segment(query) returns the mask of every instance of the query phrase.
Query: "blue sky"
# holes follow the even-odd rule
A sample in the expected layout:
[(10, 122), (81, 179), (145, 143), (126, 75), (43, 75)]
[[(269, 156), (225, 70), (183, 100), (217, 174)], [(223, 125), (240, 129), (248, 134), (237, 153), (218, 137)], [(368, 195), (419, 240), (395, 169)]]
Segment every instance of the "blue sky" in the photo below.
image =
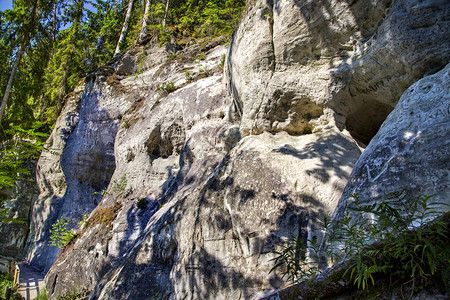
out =
[[(12, 0), (0, 0), (0, 11), (3, 11), (7, 9), (12, 9)], [(85, 8), (89, 8), (92, 12), (94, 9), (91, 4), (87, 4)]]
[(0, 11), (3, 11), (7, 9), (11, 9), (12, 7), (12, 0), (0, 0)]

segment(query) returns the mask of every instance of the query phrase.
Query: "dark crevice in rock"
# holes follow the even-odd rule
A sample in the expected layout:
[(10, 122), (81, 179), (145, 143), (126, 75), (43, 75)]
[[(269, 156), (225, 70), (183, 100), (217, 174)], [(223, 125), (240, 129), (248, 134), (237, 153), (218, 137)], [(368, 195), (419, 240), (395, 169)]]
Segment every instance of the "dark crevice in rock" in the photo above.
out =
[(52, 283), (51, 288), (52, 286), (50, 294), (53, 295), (54, 293), (57, 280), (58, 275), (56, 274)]
[(269, 8), (264, 9), (263, 12), (264, 15), (262, 17), (268, 20), (269, 24), (269, 28), (271, 37), (270, 44), (271, 42), (271, 48), (272, 52), (269, 59), (270, 66), (272, 71), (272, 75), (276, 68), (275, 43), (274, 45), (274, 28), (273, 30), (274, 22), (274, 10), (273, 3), (271, 0), (267, 0), (267, 5), (269, 5)]
[(152, 161), (160, 157), (163, 158), (167, 158), (175, 153), (179, 155), (182, 147), (185, 140), (185, 132), (183, 127), (175, 123), (170, 126), (164, 131), (161, 130), (161, 126), (156, 126), (154, 130), (151, 133), (146, 143), (148, 155)]
[(239, 116), (239, 118), (242, 118), (243, 110), (243, 104), (239, 96), (239, 94), (234, 82), (233, 74), (232, 53), (233, 53), (234, 41), (236, 37), (236, 33), (233, 33), (230, 43), (229, 48), (227, 55), (227, 60), (228, 86), (229, 94), (232, 96), (233, 100), (234, 108), (235, 112), (237, 112)]
[(349, 131), (353, 138), (357, 141), (359, 145), (364, 147), (368, 145), (373, 137), (375, 136), (382, 124), (389, 114), (393, 109), (392, 107), (386, 104), (371, 100), (369, 101), (363, 101), (361, 105), (355, 110), (347, 116), (346, 125), (347, 130)]

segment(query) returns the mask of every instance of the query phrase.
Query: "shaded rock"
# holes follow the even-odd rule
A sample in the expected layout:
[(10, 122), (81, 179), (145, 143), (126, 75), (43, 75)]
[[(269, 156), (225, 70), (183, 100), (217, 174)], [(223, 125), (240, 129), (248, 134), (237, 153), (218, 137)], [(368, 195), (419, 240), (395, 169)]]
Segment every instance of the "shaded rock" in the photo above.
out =
[[(19, 223), (13, 222), (0, 224), (0, 255), (4, 257), (9, 257), (18, 260), (22, 259), (23, 252), (30, 226), (30, 211), (33, 203), (36, 199), (38, 195), (36, 184), (27, 180), (17, 180), (14, 193), (5, 195), (10, 199), (11, 203), (10, 210), (8, 218), (14, 219), (21, 222)], [(32, 171), (36, 162), (34, 161), (29, 161), (26, 166)]]
[(121, 58), (115, 69), (116, 73), (120, 75), (128, 75), (133, 74), (136, 70), (137, 69), (136, 62), (136, 56), (128, 52), (126, 52)]
[[(38, 241), (36, 249), (30, 247), (33, 260), (47, 266), (57, 256), (38, 249), (48, 238), (46, 228), (62, 215), (81, 218), (81, 212), (94, 209), (77, 237), (60, 255), (46, 276), (46, 283), (51, 299), (79, 288), (91, 291), (90, 299), (205, 298), (249, 298), (260, 290), (277, 288), (287, 284), (277, 273), (268, 274), (275, 246), (292, 234), (304, 241), (315, 230), (318, 218), (331, 215), (343, 191), (354, 163), (360, 155), (358, 144), (365, 146), (394, 107), (401, 91), (428, 72), (443, 67), (448, 57), (448, 44), (442, 43), (448, 24), (446, 13), (447, 4), (436, 0), (427, 1), (424, 10), (432, 6), (436, 22), (422, 28), (415, 37), (410, 31), (396, 30), (409, 22), (421, 24), (431, 15), (413, 13), (420, 1), (251, 1), (230, 44), (226, 61), (225, 77), (217, 71), (226, 48), (220, 45), (205, 52), (206, 59), (194, 62), (182, 59), (182, 55), (196, 52), (189, 49), (178, 50), (176, 59), (163, 49), (140, 46), (125, 54), (130, 56), (129, 66), (140, 65), (138, 74), (130, 76), (99, 72), (94, 75), (80, 102), (79, 112), (70, 115), (72, 121), (65, 123), (70, 109), (65, 110), (57, 126), (65, 129), (61, 145), (65, 148), (60, 162), (66, 179), (59, 191), (53, 182), (43, 186), (50, 192), (41, 196), (36, 207), (35, 232), (28, 242)], [(409, 144), (422, 127), (405, 136), (402, 128), (409, 126), (405, 115), (401, 126), (389, 128), (393, 137), (404, 137), (404, 142), (384, 145), (409, 154)], [(371, 62), (395, 44), (403, 50), (388, 52), (381, 66)], [(411, 54), (417, 52), (414, 71), (408, 67)], [(435, 65), (426, 60), (428, 53), (436, 53)], [(378, 85), (378, 79), (384, 76), (385, 68), (390, 80)], [(359, 167), (362, 181), (371, 181), (376, 175), (364, 179), (364, 168)], [(112, 70), (125, 63), (119, 60), (112, 63)], [(57, 157), (50, 157), (50, 165), (58, 165)], [(46, 202), (59, 204), (44, 209)], [(416, 44), (430, 50), (417, 51)], [(394, 178), (405, 176), (394, 170)], [(429, 184), (439, 186), (433, 176)], [(99, 193), (107, 186), (101, 202)], [(41, 182), (45, 182), (46, 174), (40, 173)], [(379, 167), (374, 159), (372, 171)], [(393, 40), (392, 46), (383, 42)]]
[[(394, 110), (388, 117), (374, 138), (358, 160), (352, 173), (351, 177), (337, 208), (334, 214), (334, 218), (340, 218), (347, 212), (346, 208), (355, 200), (350, 196), (355, 193), (363, 204), (370, 204), (381, 201), (386, 194), (405, 190), (411, 193), (413, 198), (422, 195), (433, 196), (430, 202), (445, 203), (450, 204), (449, 195), (450, 175), (448, 162), (450, 158), (450, 142), (447, 137), (450, 136), (450, 96), (448, 92), (450, 85), (450, 65), (447, 65), (443, 70), (420, 80), (407, 89)], [(440, 210), (447, 211), (448, 207), (442, 206)]]
[(82, 87), (78, 90), (65, 106), (59, 118), (51, 135), (47, 141), (37, 166), (37, 181), (41, 193), (33, 206), (33, 218), (27, 244), (27, 258), (32, 266), (37, 269), (47, 271), (56, 259), (59, 249), (48, 246), (51, 226), (62, 216), (67, 217), (72, 228), (76, 227), (84, 214), (89, 214), (97, 205), (101, 198), (100, 192), (107, 186), (115, 168), (114, 153), (114, 141), (120, 115), (132, 104), (125, 102), (118, 105), (112, 97), (106, 97), (92, 81), (87, 86), (84, 92)]
[(359, 149), (350, 138), (334, 130), (329, 130), (313, 135), (294, 137), (281, 133), (274, 136), (268, 133), (244, 138), (227, 156), (219, 155), (194, 160), (186, 174), (180, 180), (177, 191), (170, 199), (149, 221), (142, 237), (137, 240), (132, 251), (128, 252), (122, 264), (108, 273), (94, 290), (93, 298), (124, 299), (130, 297), (143, 298), (151, 296), (163, 297), (207, 299), (212, 298), (247, 298), (262, 288), (279, 287), (284, 281), (276, 274), (268, 274), (275, 245), (285, 238), (302, 233), (301, 239), (306, 239), (307, 230), (314, 230), (314, 221), (320, 217), (329, 216), (338, 199), (354, 161), (359, 155)]

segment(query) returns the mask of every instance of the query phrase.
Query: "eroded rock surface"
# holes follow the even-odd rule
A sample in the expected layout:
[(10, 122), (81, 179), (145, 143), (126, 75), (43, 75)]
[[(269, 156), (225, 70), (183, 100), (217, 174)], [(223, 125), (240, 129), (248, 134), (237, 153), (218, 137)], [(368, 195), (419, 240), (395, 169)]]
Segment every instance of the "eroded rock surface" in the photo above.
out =
[[(450, 204), (449, 194), (450, 190), (450, 170), (449, 166), (450, 156), (450, 142), (448, 138), (450, 134), (450, 65), (447, 65), (443, 70), (433, 75), (427, 76), (411, 86), (402, 96), (394, 111), (390, 114), (376, 135), (361, 156), (356, 164), (344, 193), (335, 212), (335, 218), (340, 218), (347, 212), (346, 208), (356, 200), (350, 196), (355, 193), (362, 204), (370, 204), (381, 201), (389, 193), (406, 191), (412, 193), (411, 197), (416, 197), (420, 195), (433, 196), (430, 202)], [(446, 212), (449, 207), (442, 206), (434, 208)]]
[(61, 217), (67, 217), (72, 229), (76, 227), (84, 214), (88, 214), (97, 206), (101, 199), (101, 192), (108, 184), (115, 168), (114, 151), (114, 141), (120, 116), (131, 104), (125, 99), (120, 103), (115, 102), (113, 97), (107, 97), (92, 83), (88, 83), (87, 88), (81, 87), (65, 106), (55, 126), (54, 130), (45, 145), (37, 167), (37, 181), (41, 193), (33, 205), (31, 231), (28, 237), (28, 258), (32, 267), (46, 271), (51, 267), (59, 251), (57, 247), (49, 246), (51, 224), (55, 223)]
[[(239, 27), (227, 49), (216, 41), (204, 47), (194, 44), (171, 55), (176, 47), (169, 52), (150, 44), (133, 48), (102, 70), (90, 75), (83, 97), (66, 106), (48, 143), (62, 151), (61, 163), (56, 155), (44, 154), (39, 165), (41, 195), (35, 207), (34, 232), (29, 241), (30, 257), (35, 264), (48, 268), (58, 253), (46, 247), (49, 226), (60, 216), (67, 216), (75, 222), (84, 213), (93, 210), (77, 237), (60, 255), (46, 276), (47, 291), (52, 299), (81, 288), (90, 292), (90, 299), (140, 299), (157, 298), (230, 299), (249, 298), (261, 290), (277, 288), (287, 283), (276, 273), (270, 273), (274, 247), (292, 234), (305, 241), (319, 218), (332, 215), (354, 165), (360, 154), (360, 147), (368, 144), (405, 89), (425, 74), (443, 68), (448, 61), (450, 47), (444, 36), (449, 32), (448, 3), (441, 1), (258, 1), (250, 1)], [(199, 51), (204, 51), (206, 60), (194, 59)], [(224, 73), (220, 61), (227, 52)], [(399, 130), (394, 124), (383, 126)]]
[[(439, 0), (431, 1), (297, 1), (271, 1), (259, 0), (250, 6), (230, 45), (227, 63), (230, 89), (233, 93), (238, 111), (242, 116), (241, 131), (244, 135), (256, 133), (286, 131), (294, 135), (313, 132), (333, 118), (340, 128), (346, 127), (362, 145), (366, 146), (381, 124), (396, 104), (405, 89), (426, 74), (436, 72), (448, 62), (450, 44), (446, 36), (450, 29), (448, 14), (448, 2)], [(322, 107), (331, 107), (335, 115), (323, 117)]]
[[(8, 217), (21, 222), (4, 223), (0, 224), (0, 255), (4, 257), (8, 257), (16, 260), (20, 260), (25, 246), (30, 224), (30, 211), (34, 201), (38, 198), (38, 193), (35, 182), (33, 182), (26, 180), (21, 180), (16, 183), (15, 190), (7, 195), (5, 195), (11, 199), (11, 205)], [(36, 162), (31, 160), (27, 164), (32, 171)]]

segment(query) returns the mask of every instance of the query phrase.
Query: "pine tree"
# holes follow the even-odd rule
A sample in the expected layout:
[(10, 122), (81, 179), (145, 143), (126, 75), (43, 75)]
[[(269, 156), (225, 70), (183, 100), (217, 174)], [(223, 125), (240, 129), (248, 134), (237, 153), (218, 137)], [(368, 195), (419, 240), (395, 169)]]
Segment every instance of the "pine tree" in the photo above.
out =
[(85, 43), (84, 48), (85, 71), (88, 73), (93, 71), (110, 60), (113, 56), (116, 45), (121, 29), (118, 25), (123, 22), (123, 15), (118, 0), (114, 1), (96, 0), (96, 2), (91, 4), (95, 7), (95, 11), (87, 11), (87, 19), (83, 26), (83, 38)]
[(55, 121), (63, 105), (63, 99), (76, 85), (84, 74), (83, 69), (82, 52), (79, 46), (81, 34), (82, 24), (81, 25), (84, 9), (84, 0), (77, 0), (66, 5), (65, 21), (71, 23), (70, 27), (60, 32), (56, 46), (56, 50), (52, 57), (46, 72), (45, 78), (46, 82), (46, 91), (44, 95), (44, 111), (49, 122)]
[(127, 34), (128, 28), (130, 24), (130, 20), (132, 11), (133, 10), (134, 0), (129, 0), (128, 6), (124, 22), (122, 26), (122, 28), (120, 36), (115, 50), (114, 55), (115, 56), (120, 53), (122, 45), (125, 43), (125, 39)]
[(11, 71), (7, 85), (5, 90), (0, 108), (0, 125), (6, 108), (6, 104), (8, 100), (12, 87), (15, 76), (21, 59), (29, 42), (30, 36), (36, 29), (36, 25), (38, 0), (33, 0), (29, 3), (30, 2), (23, 0), (25, 1), (16, 1), (14, 7), (15, 10), (19, 11), (24, 11), (28, 13), (29, 22), (25, 21), (27, 18), (24, 19), (23, 24), (20, 35), (20, 46), (15, 58), (15, 61)]

